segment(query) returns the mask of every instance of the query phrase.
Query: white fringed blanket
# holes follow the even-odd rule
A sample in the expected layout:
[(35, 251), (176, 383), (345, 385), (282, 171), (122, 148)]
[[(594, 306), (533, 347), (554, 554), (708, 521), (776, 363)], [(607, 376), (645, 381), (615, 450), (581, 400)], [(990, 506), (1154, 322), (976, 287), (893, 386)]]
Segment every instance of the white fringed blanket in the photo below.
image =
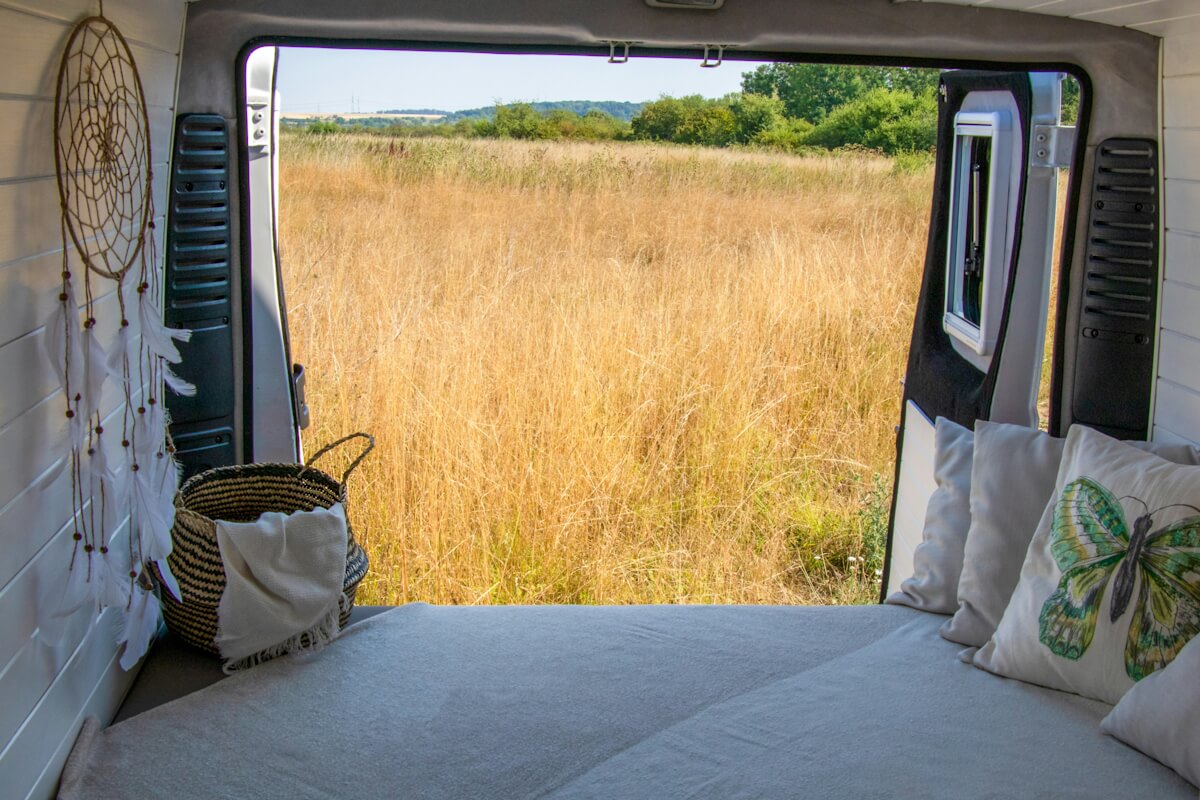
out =
[(1106, 705), (992, 676), (956, 660), (957, 648), (936, 634), (945, 618), (895, 606), (828, 608), (708, 607), (532, 607), (446, 608), (411, 604), (357, 624), (319, 655), (281, 658), (80, 740), (63, 780), (62, 797), (283, 798), (620, 798), (1051, 797), (1195, 799), (1195, 790), (1163, 766), (1099, 732)]

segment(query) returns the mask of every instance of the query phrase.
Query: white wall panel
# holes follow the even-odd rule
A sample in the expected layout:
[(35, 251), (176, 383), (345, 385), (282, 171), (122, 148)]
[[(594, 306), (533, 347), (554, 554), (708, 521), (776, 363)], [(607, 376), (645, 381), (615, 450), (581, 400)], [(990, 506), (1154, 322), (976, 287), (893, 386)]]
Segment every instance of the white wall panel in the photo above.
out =
[[(41, 327), (57, 305), (57, 293), (60, 282), (59, 274), (63, 265), (63, 254), (61, 249), (0, 264), (0, 294), (11, 299), (6, 305), (7, 314), (0, 316), (0, 348)], [(165, 216), (161, 214), (155, 219), (157, 252), (163, 254), (164, 248)], [(78, 258), (73, 246), (68, 247), (67, 268), (74, 271), (82, 268), (82, 263)]]
[[(45, 145), (53, 136), (54, 108), (52, 100), (0, 99), (0, 117), (6, 121), (0, 128), (0, 174), (9, 180), (49, 176), (55, 174), (54, 151)], [(168, 160), (174, 112), (168, 107), (157, 106), (149, 109), (152, 162), (161, 170)]]
[(1192, 129), (1168, 129), (1164, 130), (1163, 140), (1164, 154), (1164, 177), (1168, 180), (1178, 179), (1196, 181), (1200, 181), (1200, 128)]
[(1200, 215), (1196, 214), (1200, 206), (1200, 181), (1193, 181), (1168, 179), (1164, 183), (1164, 221), (1167, 231), (1183, 232), (1193, 234), (1200, 234)]
[[(48, 253), (61, 251), (61, 233), (58, 221), (60, 203), (56, 180), (52, 176), (33, 180), (19, 179), (7, 183), (0, 179), (0, 264)], [(154, 165), (155, 172), (153, 186), (156, 210), (166, 210), (166, 193), (169, 180), (165, 164)], [(30, 220), (43, 220), (50, 224), (30, 224)]]
[(1163, 78), (1163, 93), (1164, 97), (1163, 116), (1164, 127), (1168, 129), (1177, 128), (1200, 128), (1200, 103), (1195, 102), (1196, 97), (1200, 97), (1200, 73)]
[[(156, 49), (171, 55), (176, 54), (187, 5), (180, 2), (158, 2), (155, 14), (146, 14), (147, 0), (105, 0), (104, 14), (116, 24), (128, 41)], [(98, 3), (82, 3), (78, 0), (0, 0), (1, 6), (60, 21), (73, 22), (84, 11), (97, 12)]]
[(1163, 77), (1175, 77), (1183, 75), (1200, 73), (1200, 31), (1176, 34), (1165, 39), (1163, 43)]
[(1200, 236), (1182, 232), (1167, 231), (1164, 241), (1165, 278), (1169, 281), (1200, 287)]
[(1200, 18), (1193, 16), (1155, 25), (1157, 32), (1163, 36), (1163, 149), (1164, 205), (1163, 273), (1166, 281), (1161, 292), (1159, 345), (1154, 416), (1155, 438), (1179, 437), (1193, 442), (1200, 441), (1200, 101)]
[[(0, 461), (0, 796), (16, 798), (53, 796), (62, 765), (85, 714), (111, 719), (132, 677), (116, 667), (118, 613), (83, 610), (70, 620), (63, 640), (48, 644), (35, 630), (41, 596), (61, 580), (72, 546), (70, 477), (65, 471), (43, 488), (34, 485), (59, 459), (55, 444), (63, 433), (62, 401), (41, 351), (40, 330), (56, 302), (63, 257), (53, 153), (53, 99), (59, 59), (74, 21), (97, 12), (96, 0), (0, 0), (0, 45), (6, 57), (0, 75), (0, 451), (6, 454)], [(137, 62), (150, 113), (155, 202), (159, 223), (166, 209), (169, 159), (180, 45), (186, 8), (184, 0), (105, 0), (105, 11), (127, 38)], [(109, 430), (119, 430), (124, 398), (110, 385), (103, 404)], [(99, 318), (114, 317), (115, 301), (111, 286), (99, 285)], [(68, 263), (79, 270), (74, 252), (68, 252)], [(119, 448), (119, 433), (106, 443)], [(160, 224), (158, 253), (163, 253)]]

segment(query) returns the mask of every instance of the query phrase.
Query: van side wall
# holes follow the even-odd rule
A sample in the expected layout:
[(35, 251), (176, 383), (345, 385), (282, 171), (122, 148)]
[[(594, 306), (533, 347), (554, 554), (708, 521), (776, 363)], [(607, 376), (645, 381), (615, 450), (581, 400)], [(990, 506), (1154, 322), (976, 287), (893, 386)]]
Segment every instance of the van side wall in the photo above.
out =
[[(56, 304), (63, 258), (53, 144), (53, 108), (59, 58), (74, 22), (99, 10), (96, 0), (0, 0), (0, 52), (5, 54), (0, 76), (0, 377), (0, 554), (0, 793), (6, 798), (51, 797), (60, 771), (85, 716), (110, 719), (133, 678), (116, 665), (117, 613), (99, 615), (83, 609), (71, 621), (64, 641), (55, 648), (36, 638), (37, 597), (63, 583), (71, 549), (71, 484), (67, 471), (44, 491), (32, 486), (57, 460), (64, 402), (41, 346), (41, 328)], [(137, 62), (149, 108), (158, 236), (165, 230), (168, 170), (179, 60), (186, 9), (184, 0), (105, 0), (105, 12), (127, 38)], [(114, 317), (115, 300), (107, 281), (99, 281), (98, 316)], [(104, 412), (117, 414), (121, 407), (111, 391)], [(69, 268), (79, 274), (82, 268), (68, 252)]]
[(1200, 258), (1200, 109), (1195, 101), (1200, 95), (1200, 15), (1158, 24), (1153, 32), (1163, 35), (1163, 75), (1164, 229), (1163, 253), (1165, 279), (1161, 285), (1159, 350), (1154, 415), (1154, 438), (1160, 440), (1185, 440), (1200, 444)]

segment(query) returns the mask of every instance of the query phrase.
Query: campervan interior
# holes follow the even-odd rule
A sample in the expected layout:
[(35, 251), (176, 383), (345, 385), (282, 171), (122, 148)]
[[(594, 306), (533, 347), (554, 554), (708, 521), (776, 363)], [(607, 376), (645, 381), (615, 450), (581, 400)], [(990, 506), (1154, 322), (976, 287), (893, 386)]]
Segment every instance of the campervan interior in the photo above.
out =
[[(65, 239), (53, 144), (58, 63), (76, 21), (101, 12), (121, 30), (139, 71), (147, 112), (153, 209), (147, 236), (161, 259), (165, 329), (193, 329), (177, 370), (197, 391), (168, 398), (172, 441), (186, 474), (238, 464), (303, 460), (303, 372), (293, 368), (278, 247), (279, 48), (310, 47), (687, 59), (891, 64), (943, 68), (928, 243), (904, 384), (896, 428), (896, 471), (881, 602), (913, 575), (937, 481), (940, 417), (972, 430), (982, 421), (1038, 429), (1043, 352), (1052, 349), (1047, 434), (1063, 438), (1075, 426), (1190, 454), (1200, 438), (1200, 111), (1200, 3), (1190, 0), (945, 0), (640, 0), (528, 2), (397, 0), (0, 0), (3, 49), (0, 195), (6, 207), (0, 229), (0, 450), (0, 795), (7, 797), (726, 797), (991, 796), (1194, 797), (1197, 789), (1167, 765), (1099, 731), (1111, 704), (989, 674), (959, 661), (961, 646), (937, 635), (948, 616), (886, 603), (863, 607), (360, 607), (337, 644), (312, 657), (278, 659), (227, 679), (218, 660), (163, 638), (134, 669), (122, 669), (121, 608), (79, 607), (51, 640), (38, 631), (72, 556), (75, 484), (59, 467), (62, 393), (42, 353), (43, 326), (80, 244)], [(1081, 88), (1077, 123), (1062, 124), (1062, 80), (1069, 75)], [(139, 399), (108, 393), (97, 413), (118, 420)], [(1025, 469), (1017, 452), (1001, 459), (1015, 472)]]

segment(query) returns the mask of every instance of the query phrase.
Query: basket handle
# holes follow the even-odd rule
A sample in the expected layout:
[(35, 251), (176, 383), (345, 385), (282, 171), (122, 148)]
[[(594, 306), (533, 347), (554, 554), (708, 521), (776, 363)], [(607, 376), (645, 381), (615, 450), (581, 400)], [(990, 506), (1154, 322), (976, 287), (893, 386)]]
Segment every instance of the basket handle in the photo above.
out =
[(375, 446), (375, 438), (364, 432), (356, 432), (340, 438), (322, 447), (307, 460), (306, 466), (311, 467), (319, 458), (343, 444), (353, 439), (360, 438), (365, 439), (367, 444), (362, 453), (350, 463), (344, 472), (341, 481), (344, 484), (352, 473), (373, 450)]

